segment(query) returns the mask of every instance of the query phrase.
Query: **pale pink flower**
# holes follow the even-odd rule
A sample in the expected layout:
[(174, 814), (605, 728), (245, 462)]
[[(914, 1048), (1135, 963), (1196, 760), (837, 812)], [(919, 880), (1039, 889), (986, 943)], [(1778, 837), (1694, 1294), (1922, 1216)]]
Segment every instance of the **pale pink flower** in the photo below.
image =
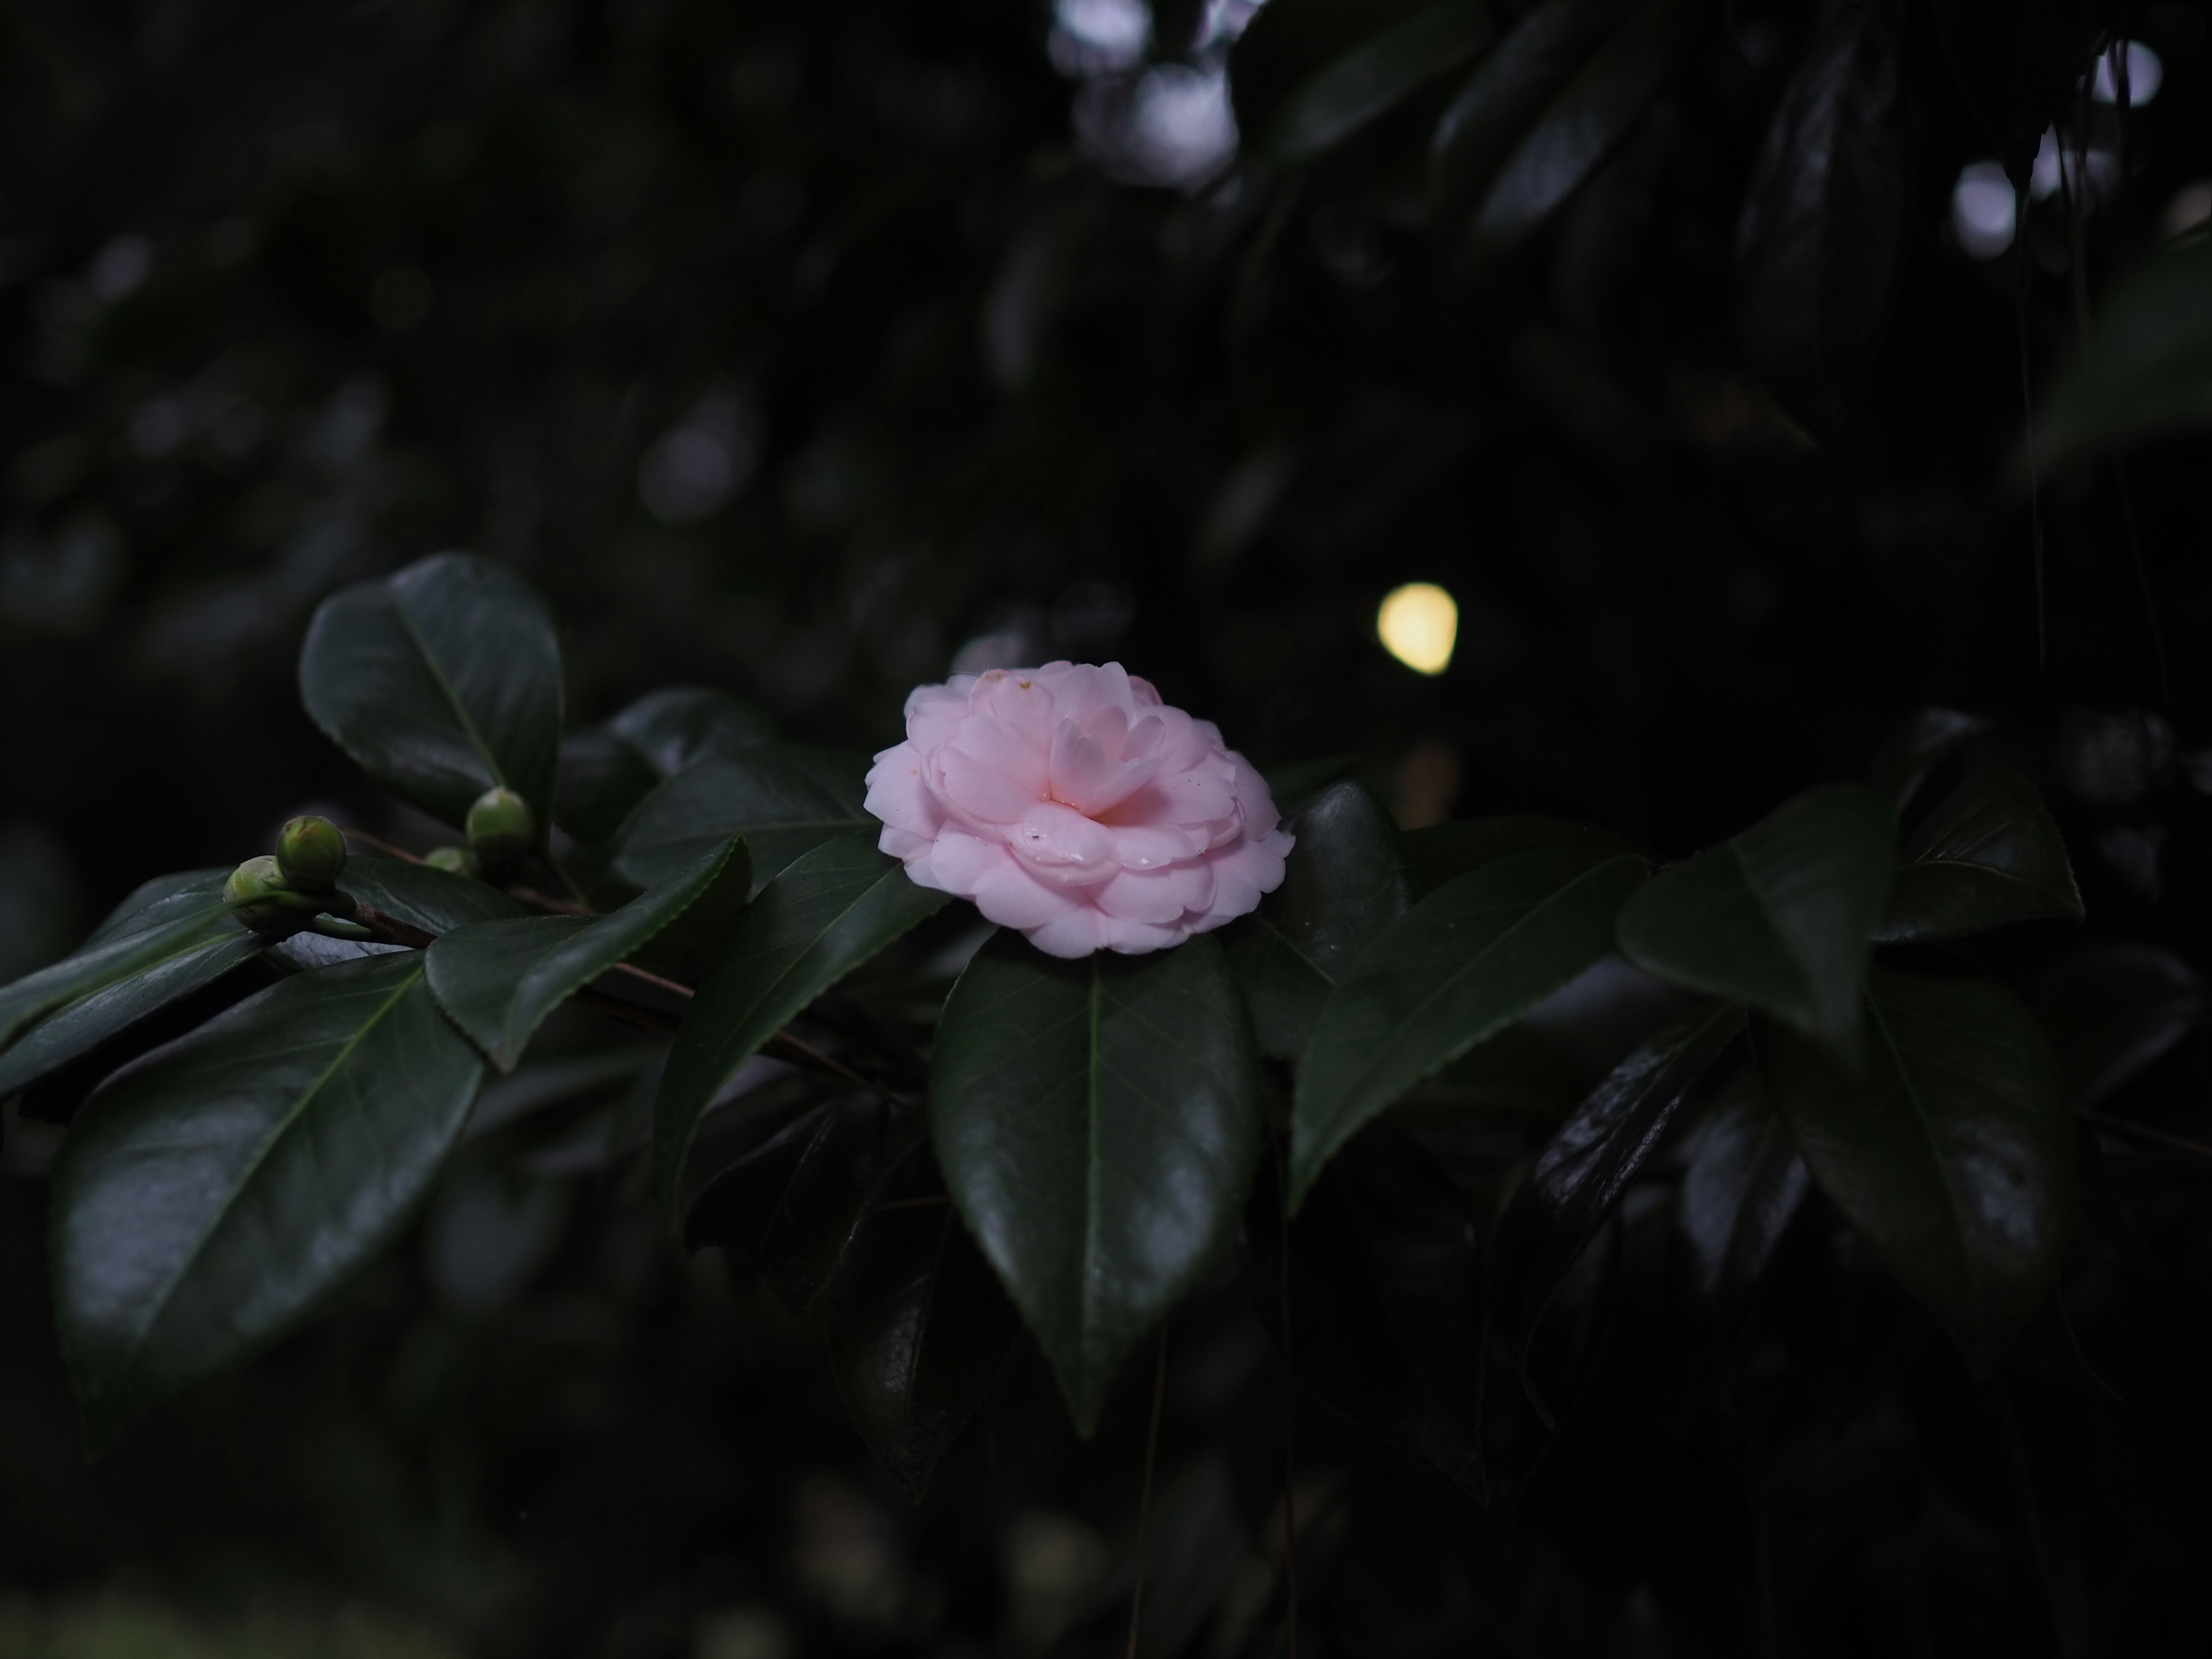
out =
[(1036, 670), (996, 670), (915, 689), (906, 703), (907, 740), (879, 753), (867, 777), (866, 808), (886, 824), (879, 842), (918, 884), (972, 900), (988, 920), (1019, 931), (1043, 951), (1074, 959), (1103, 949), (1137, 954), (1171, 945), (1250, 912), (1281, 881), (1292, 837), (1282, 830), (1267, 784), (1211, 724), (1163, 703), (1153, 686), (1120, 667), (1056, 662)]

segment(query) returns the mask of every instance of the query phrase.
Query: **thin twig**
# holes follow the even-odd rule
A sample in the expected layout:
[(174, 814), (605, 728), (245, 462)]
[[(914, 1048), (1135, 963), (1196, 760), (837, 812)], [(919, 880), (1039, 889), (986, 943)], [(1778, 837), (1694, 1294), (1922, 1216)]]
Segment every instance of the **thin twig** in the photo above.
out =
[(437, 936), (383, 912), (365, 902), (355, 900), (349, 918), (371, 929), (389, 942), (416, 949), (426, 949), (435, 941)]
[(619, 963), (614, 965), (614, 970), (690, 1001), (696, 994), (694, 988), (680, 982), (653, 973), (628, 963)]
[(1298, 1659), (1299, 1588), (1295, 1523), (1295, 1464), (1296, 1390), (1290, 1286), (1291, 1259), (1289, 1178), (1288, 1160), (1280, 1156), (1279, 1149), (1280, 1240), (1279, 1313), (1284, 1361), (1285, 1426), (1282, 1498), (1286, 1595), (1285, 1625), (1290, 1659)]
[(509, 896), (527, 906), (552, 915), (596, 917), (605, 914), (586, 905), (556, 897), (534, 888), (516, 884), (505, 889)]
[(1149, 1512), (1164, 1405), (1168, 1345), (1168, 1326), (1164, 1321), (1158, 1342), (1153, 1395), (1143, 1471), (1137, 1534), (1135, 1565), (1127, 1645), (1127, 1659), (1136, 1659), (1139, 1649), (1139, 1623), (1149, 1540)]
[(574, 1000), (638, 1028), (658, 1034), (670, 1034), (678, 1030), (681, 1023), (678, 1018), (586, 987), (574, 994)]
[(2077, 1115), (2094, 1127), (2135, 1138), (2212, 1160), (2212, 1146), (2090, 1109), (2077, 1109)]
[(874, 1095), (889, 1105), (898, 1106), (904, 1103), (881, 1085), (872, 1082), (830, 1056), (786, 1032), (778, 1032), (763, 1044), (763, 1052), (781, 1053), (803, 1065), (827, 1073)]
[(359, 842), (385, 855), (417, 865), (426, 863), (425, 860), (375, 836), (356, 828), (339, 826), (339, 832), (343, 837)]

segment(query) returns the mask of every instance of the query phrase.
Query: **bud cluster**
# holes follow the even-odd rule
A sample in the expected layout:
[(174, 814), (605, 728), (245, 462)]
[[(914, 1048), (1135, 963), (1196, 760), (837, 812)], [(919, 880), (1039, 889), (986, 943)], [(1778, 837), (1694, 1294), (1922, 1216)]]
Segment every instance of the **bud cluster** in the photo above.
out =
[(353, 909), (352, 901), (333, 890), (349, 857), (342, 833), (328, 820), (317, 816), (293, 817), (280, 830), (275, 854), (249, 858), (234, 871), (225, 884), (225, 899), (237, 921), (254, 932), (281, 939), (306, 929), (352, 932), (352, 926), (326, 913), (342, 916)]

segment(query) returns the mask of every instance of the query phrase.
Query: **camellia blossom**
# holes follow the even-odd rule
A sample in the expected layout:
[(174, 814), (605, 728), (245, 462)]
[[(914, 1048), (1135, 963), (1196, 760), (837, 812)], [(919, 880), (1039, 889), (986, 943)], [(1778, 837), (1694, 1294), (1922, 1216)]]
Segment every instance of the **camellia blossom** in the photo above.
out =
[(1115, 664), (1088, 665), (1059, 661), (1035, 670), (997, 670), (916, 688), (906, 703), (907, 740), (879, 753), (867, 777), (866, 808), (884, 822), (880, 849), (902, 860), (915, 884), (971, 900), (990, 921), (1018, 930), (1047, 953), (1073, 959), (1105, 949), (1132, 954), (1162, 949), (1249, 913), (1281, 882), (1293, 838), (1283, 830), (1267, 784), (1212, 725), (1164, 703), (1154, 687)]

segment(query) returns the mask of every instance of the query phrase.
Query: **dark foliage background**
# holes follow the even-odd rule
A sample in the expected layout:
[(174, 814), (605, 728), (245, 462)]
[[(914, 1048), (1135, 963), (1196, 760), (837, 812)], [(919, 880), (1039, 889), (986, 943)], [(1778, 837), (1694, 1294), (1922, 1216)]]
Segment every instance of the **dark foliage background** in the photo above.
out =
[[(1673, 857), (1724, 836), (1807, 784), (1856, 775), (1898, 717), (1932, 702), (1992, 716), (1984, 749), (2033, 775), (2065, 823), (2097, 939), (2207, 953), (2207, 475), (2201, 439), (2103, 460), (2025, 482), (2021, 353), (2039, 392), (2069, 353), (2076, 309), (2141, 260), (2212, 171), (2212, 59), (2196, 6), (2113, 7), (2097, 19), (2156, 46), (2165, 82), (2147, 106), (2091, 111), (2120, 175), (2074, 223), (2061, 194), (2034, 200), (2026, 262), (1975, 257), (1952, 228), (1960, 169), (1994, 153), (1957, 68), (2026, 26), (1987, 7), (1981, 47), (1936, 38), (1970, 7), (1897, 9), (1908, 160), (1884, 200), (1902, 228), (1885, 326), (1846, 367), (1851, 401), (1816, 410), (1747, 358), (1737, 224), (1777, 102), (1823, 10), (1793, 0), (1730, 6), (1619, 151), (1538, 237), (1473, 281), (1437, 255), (1392, 170), (1395, 115), (1290, 181), (1259, 161), (1177, 182), (1192, 146), (1146, 149), (1145, 97), (1211, 85), (1245, 7), (1164, 0), (1142, 60), (1084, 44), (1082, 6), (545, 0), (294, 5), (15, 0), (0, 9), (0, 965), (11, 975), (58, 952), (144, 876), (237, 859), (307, 805), (422, 843), (301, 714), (292, 682), (300, 630), (323, 595), (442, 546), (471, 546), (528, 571), (564, 617), (571, 711), (587, 719), (672, 681), (739, 690), (811, 741), (872, 748), (895, 737), (903, 692), (992, 635), (1006, 658), (1121, 659), (1266, 765), (1349, 750), (1404, 821), (1534, 811), (1603, 822)], [(154, 1414), (88, 1464), (48, 1330), (37, 1134), (10, 1121), (0, 1216), (0, 1653), (504, 1653), (1106, 1652), (1121, 1639), (1151, 1370), (1134, 1364), (1096, 1440), (1078, 1443), (1026, 1347), (917, 1509), (872, 1465), (839, 1411), (817, 1341), (719, 1256), (674, 1253), (630, 1168), (543, 1167), (525, 1188), (465, 1164), (406, 1254), (272, 1357)], [(2182, 1652), (2204, 1642), (2206, 1290), (2202, 1153), (2085, 1132), (2086, 1212), (2058, 1303), (1995, 1379), (1977, 1379), (1817, 1200), (1796, 1220), (1747, 1335), (1720, 1344), (1685, 1314), (1663, 1174), (1591, 1251), (1554, 1322), (1577, 1409), (1490, 1512), (1300, 1394), (1294, 1480), (1304, 1650), (1346, 1653)], [(1233, 1267), (1173, 1324), (1149, 1595), (1157, 1651), (1278, 1652), (1286, 1620), (1279, 1524), (1290, 1398), (1278, 1352)], [(1376, 645), (1376, 601), (1407, 579), (1444, 583), (1462, 606), (1453, 667), (1423, 680)], [(2208, 1133), (2202, 1044), (2178, 1042), (2100, 1108), (2186, 1140)], [(2170, 1036), (2199, 1006), (2187, 969), (2123, 1008)], [(2076, 934), (2027, 930), (1988, 948), (2022, 976)]]

